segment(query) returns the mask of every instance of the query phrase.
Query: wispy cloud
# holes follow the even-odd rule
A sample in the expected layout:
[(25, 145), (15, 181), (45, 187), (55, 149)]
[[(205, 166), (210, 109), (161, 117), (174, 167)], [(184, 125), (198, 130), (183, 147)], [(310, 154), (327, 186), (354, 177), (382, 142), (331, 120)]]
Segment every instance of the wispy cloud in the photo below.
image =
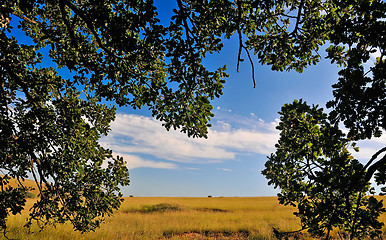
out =
[[(369, 70), (368, 68), (373, 66), (377, 59), (381, 57), (381, 52), (379, 48), (378, 47), (375, 51), (370, 53), (370, 57), (369, 59), (364, 65), (366, 69), (366, 71)], [(386, 56), (383, 56), (383, 59), (386, 59)]]
[[(226, 115), (219, 114), (208, 134), (208, 139), (195, 139), (189, 138), (184, 134), (177, 131), (166, 131), (161, 122), (153, 118), (131, 114), (117, 114), (116, 119), (111, 126), (112, 130), (107, 137), (103, 137), (100, 141), (101, 145), (110, 149), (116, 154), (122, 156), (125, 160), (129, 169), (144, 167), (149, 168), (176, 169), (180, 168), (179, 163), (190, 164), (220, 163), (227, 160), (236, 160), (240, 156), (244, 154), (259, 154), (268, 155), (275, 150), (274, 146), (277, 142), (280, 133), (274, 128), (278, 125), (278, 120), (271, 122), (266, 122), (254, 115), (254, 114), (247, 117), (239, 116), (234, 113), (226, 112)], [(375, 152), (386, 145), (386, 133), (381, 138), (377, 138), (369, 141), (362, 141), (357, 144), (360, 148), (359, 154), (353, 151), (353, 156), (364, 162), (370, 159)], [(231, 169), (218, 168), (218, 170), (228, 171)], [(198, 169), (186, 166), (182, 169)]]
[(379, 138), (374, 138), (370, 140), (366, 140), (358, 141), (359, 151), (360, 152), (351, 151), (353, 156), (356, 158), (365, 162), (369, 161), (374, 154), (378, 151), (386, 146), (386, 132), (383, 132), (382, 136)]
[[(379, 48), (377, 48), (375, 52), (370, 53), (370, 61), (371, 61), (375, 62), (377, 58), (381, 57), (381, 52)], [(386, 56), (382, 57), (385, 58), (385, 57)]]
[(186, 167), (183, 169), (192, 170), (196, 170), (197, 171), (202, 169), (191, 167)]
[(176, 164), (169, 162), (156, 161), (150, 160), (146, 160), (138, 156), (130, 154), (127, 154), (116, 152), (113, 153), (123, 158), (128, 163), (126, 164), (129, 169), (132, 169), (142, 167), (151, 168), (170, 169), (178, 169), (178, 167)]
[(217, 170), (225, 171), (229, 172), (233, 171), (231, 169), (223, 168), (217, 168)]
[[(189, 138), (184, 134), (177, 131), (166, 131), (161, 122), (153, 118), (130, 114), (117, 114), (116, 119), (111, 126), (112, 130), (107, 137), (103, 137), (100, 141), (101, 145), (113, 150), (114, 154), (118, 154), (124, 158), (129, 168), (147, 167), (176, 169), (178, 167), (176, 163), (213, 163), (236, 159), (239, 154), (262, 154), (267, 155), (274, 150), (274, 145), (277, 141), (279, 133), (275, 130), (276, 122), (268, 123), (251, 119), (244, 119), (238, 118), (238, 128), (233, 126), (232, 119), (229, 124), (226, 119), (215, 121), (213, 128), (209, 130), (208, 139), (195, 139)], [(149, 156), (149, 159), (143, 159), (137, 155), (144, 155)], [(244, 126), (240, 128), (240, 122)]]

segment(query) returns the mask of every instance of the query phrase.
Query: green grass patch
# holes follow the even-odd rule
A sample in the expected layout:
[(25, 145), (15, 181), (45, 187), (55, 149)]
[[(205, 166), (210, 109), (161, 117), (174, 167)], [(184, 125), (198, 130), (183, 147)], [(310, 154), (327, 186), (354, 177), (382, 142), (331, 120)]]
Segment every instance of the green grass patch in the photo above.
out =
[(144, 205), (138, 210), (139, 209), (134, 209), (124, 210), (121, 212), (128, 213), (132, 213), (136, 212), (141, 213), (154, 213), (171, 212), (182, 211), (184, 208), (176, 204), (168, 203), (161, 203), (157, 204), (149, 205)]
[(181, 211), (182, 209), (183, 208), (176, 204), (163, 203), (159, 203), (161, 204), (149, 205), (147, 205), (143, 206), (140, 212), (145, 213), (163, 212)]
[(210, 212), (229, 212), (229, 210), (217, 208), (211, 208), (204, 207), (200, 208), (196, 208), (197, 211)]
[(164, 237), (160, 239), (215, 239), (250, 239), (251, 233), (247, 230), (241, 230), (236, 232), (232, 231), (202, 231), (200, 232), (196, 231), (180, 233), (170, 232), (164, 232), (163, 236)]

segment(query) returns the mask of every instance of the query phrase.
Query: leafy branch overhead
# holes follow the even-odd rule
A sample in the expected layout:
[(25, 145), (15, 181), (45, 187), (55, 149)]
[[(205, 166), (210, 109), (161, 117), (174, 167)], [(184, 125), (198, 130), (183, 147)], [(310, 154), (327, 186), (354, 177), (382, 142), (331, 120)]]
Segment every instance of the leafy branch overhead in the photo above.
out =
[[(5, 220), (8, 215), (19, 213), (24, 205), (23, 188), (4, 190), (9, 176), (22, 180), (32, 174), (40, 191), (40, 198), (32, 209), (30, 222), (36, 220), (43, 225), (71, 221), (75, 229), (85, 232), (95, 229), (104, 218), (120, 205), (119, 185), (128, 185), (128, 171), (122, 158), (113, 156), (111, 151), (100, 146), (98, 140), (101, 135), (106, 135), (115, 116), (115, 108), (102, 103), (110, 101), (116, 106), (130, 106), (135, 109), (144, 107), (149, 109), (154, 117), (162, 121), (166, 129), (178, 129), (192, 137), (207, 137), (209, 122), (213, 115), (210, 101), (221, 96), (227, 74), (225, 65), (211, 71), (203, 61), (208, 54), (220, 52), (227, 39), (237, 35), (239, 47), (234, 54), (237, 66), (244, 61), (241, 53), (246, 53), (254, 75), (254, 57), (261, 63), (270, 65), (274, 71), (294, 70), (301, 72), (309, 65), (317, 63), (321, 57), (319, 47), (328, 43), (327, 58), (343, 66), (338, 82), (334, 86), (334, 98), (328, 105), (331, 109), (330, 124), (344, 123), (350, 131), (349, 139), (362, 139), (380, 136), (385, 127), (385, 4), (381, 1), (324, 1), (178, 0), (169, 22), (160, 22), (155, 2), (148, 0), (132, 1), (50, 0), (3, 0), (0, 5), (0, 166), (2, 172), (0, 200), (12, 198), (17, 205), (0, 205), (2, 230), (6, 227)], [(378, 183), (385, 183), (385, 160), (379, 155), (367, 168), (369, 174), (374, 173)], [(362, 66), (377, 51), (379, 57), (368, 71)]]

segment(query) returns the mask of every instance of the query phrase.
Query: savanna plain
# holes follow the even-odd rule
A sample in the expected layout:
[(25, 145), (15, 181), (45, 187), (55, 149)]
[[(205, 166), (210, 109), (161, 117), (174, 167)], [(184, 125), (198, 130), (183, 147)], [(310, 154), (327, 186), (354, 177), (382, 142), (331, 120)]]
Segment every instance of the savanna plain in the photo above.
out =
[[(221, 239), (275, 239), (272, 229), (277, 227), (282, 231), (288, 231), (300, 229), (299, 220), (292, 214), (296, 209), (279, 205), (276, 197), (219, 197), (189, 198), (175, 197), (171, 198), (155, 197), (131, 197), (125, 198), (119, 210), (112, 216), (107, 218), (102, 226), (94, 232), (83, 234), (73, 231), (70, 224), (59, 225), (55, 228), (51, 226), (40, 232), (36, 225), (32, 227), (32, 234), (22, 227), (25, 223), (29, 208), (35, 200), (28, 198), (26, 209), (22, 215), (10, 217), (8, 221), (9, 225), (7, 236), (12, 239), (102, 239)], [(307, 234), (291, 236), (294, 239), (310, 239)], [(386, 223), (386, 213), (382, 217), (382, 221)], [(335, 237), (339, 240), (339, 235), (335, 232)], [(385, 226), (382, 231), (386, 233)]]

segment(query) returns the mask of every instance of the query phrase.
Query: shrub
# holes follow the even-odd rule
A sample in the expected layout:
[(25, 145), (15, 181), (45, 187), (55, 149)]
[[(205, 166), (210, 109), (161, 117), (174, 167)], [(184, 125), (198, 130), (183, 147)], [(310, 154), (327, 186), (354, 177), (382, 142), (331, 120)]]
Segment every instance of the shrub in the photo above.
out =
[(26, 198), (34, 198), (37, 196), (35, 194), (31, 192), (27, 192), (26, 194)]

